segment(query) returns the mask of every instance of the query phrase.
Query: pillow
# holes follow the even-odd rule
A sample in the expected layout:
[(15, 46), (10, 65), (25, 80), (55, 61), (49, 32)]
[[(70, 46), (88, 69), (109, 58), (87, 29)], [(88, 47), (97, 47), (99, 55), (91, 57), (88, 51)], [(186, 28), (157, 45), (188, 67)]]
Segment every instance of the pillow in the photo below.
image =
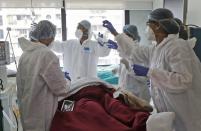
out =
[(162, 113), (158, 113), (150, 115), (146, 123), (147, 127), (147, 131), (174, 131), (173, 128), (173, 124), (175, 117), (175, 113), (173, 112), (160, 112)]

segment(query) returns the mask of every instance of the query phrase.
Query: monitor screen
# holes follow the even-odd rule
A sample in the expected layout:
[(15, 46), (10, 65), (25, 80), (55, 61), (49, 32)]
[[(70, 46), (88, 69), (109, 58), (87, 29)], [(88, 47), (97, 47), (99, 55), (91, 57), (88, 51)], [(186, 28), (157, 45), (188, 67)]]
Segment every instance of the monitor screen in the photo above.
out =
[(6, 65), (10, 63), (10, 56), (9, 47), (9, 43), (6, 41), (0, 41), (0, 65)]

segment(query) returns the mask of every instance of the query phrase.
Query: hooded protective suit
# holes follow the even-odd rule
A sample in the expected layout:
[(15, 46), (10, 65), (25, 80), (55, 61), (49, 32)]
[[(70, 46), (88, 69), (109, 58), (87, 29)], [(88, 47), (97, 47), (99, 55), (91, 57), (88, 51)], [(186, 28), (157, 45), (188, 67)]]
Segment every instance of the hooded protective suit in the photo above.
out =
[(130, 69), (126, 69), (126, 68), (125, 64), (121, 63), (120, 62), (120, 66), (119, 73), (120, 71), (119, 75), (120, 73), (119, 80), (119, 84), (118, 86), (122, 87), (131, 92), (135, 95), (149, 102), (151, 97), (150, 95), (149, 88), (147, 83), (148, 79), (145, 77), (137, 76), (132, 72), (134, 71)]
[(188, 41), (183, 40), (178, 38), (178, 36), (171, 34), (160, 43), (159, 45), (151, 47), (141, 47), (138, 45), (133, 46), (126, 38), (127, 37), (124, 33), (116, 36), (116, 38), (119, 47), (123, 54), (133, 62), (142, 63), (146, 64), (149, 68), (148, 76), (151, 81), (151, 94), (154, 103), (158, 112), (175, 112), (176, 116), (174, 124), (176, 131), (201, 131), (201, 85), (201, 64), (198, 58), (197, 58)]
[(69, 89), (70, 82), (64, 78), (64, 74), (61, 71), (59, 65), (59, 61), (55, 54), (45, 45), (40, 43), (33, 43), (23, 38), (19, 38), (19, 43), (23, 51), (23, 53), (20, 59), (17, 74), (17, 95), (19, 103), (19, 107), (21, 115), (21, 120), (24, 131), (49, 131), (49, 129), (52, 119), (57, 108), (58, 98), (60, 96), (66, 96)]
[[(135, 95), (149, 102), (151, 97), (150, 94), (149, 87), (147, 83), (148, 79), (145, 77), (140, 76), (136, 76), (133, 72), (134, 71), (130, 68), (132, 64), (133, 66), (133, 61), (130, 61), (124, 53), (124, 52), (121, 51), (121, 48), (117, 50), (120, 52), (120, 56), (123, 58), (120, 62), (119, 77), (119, 86), (124, 88), (131, 92)], [(139, 45), (139, 42), (135, 41), (129, 37), (127, 37), (125, 38), (128, 43), (128, 40), (130, 44), (134, 46), (137, 44)]]
[(64, 70), (67, 71), (68, 71), (72, 82), (76, 80), (77, 79), (84, 77), (97, 77), (97, 68), (98, 58), (100, 57), (104, 57), (108, 55), (109, 55), (110, 49), (106, 48), (108, 47), (101, 46), (95, 41), (90, 40), (88, 39), (83, 42), (81, 46), (79, 39), (72, 39), (74, 40), (69, 40), (65, 42), (59, 43), (61, 42), (55, 42), (55, 43), (52, 48), (55, 52), (63, 53), (64, 60), (63, 58)]

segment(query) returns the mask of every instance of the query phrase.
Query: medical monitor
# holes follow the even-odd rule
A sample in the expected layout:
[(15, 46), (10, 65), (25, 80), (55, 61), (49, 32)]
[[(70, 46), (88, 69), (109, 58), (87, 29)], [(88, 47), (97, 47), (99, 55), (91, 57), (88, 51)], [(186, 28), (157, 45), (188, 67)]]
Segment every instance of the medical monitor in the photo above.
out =
[(6, 65), (10, 63), (10, 58), (9, 43), (6, 41), (0, 41), (0, 65)]

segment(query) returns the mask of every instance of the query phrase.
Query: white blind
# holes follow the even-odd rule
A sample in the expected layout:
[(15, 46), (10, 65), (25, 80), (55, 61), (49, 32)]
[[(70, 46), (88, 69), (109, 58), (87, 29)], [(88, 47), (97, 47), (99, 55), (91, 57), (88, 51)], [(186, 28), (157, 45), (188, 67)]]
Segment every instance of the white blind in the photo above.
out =
[(31, 6), (37, 8), (61, 8), (62, 6), (62, 0), (0, 0), (0, 8), (30, 8)]
[[(149, 10), (153, 8), (153, 0), (65, 0), (67, 9), (103, 9), (111, 9), (118, 10), (116, 9), (129, 10)], [(31, 6), (37, 8), (61, 8), (62, 6), (62, 1), (64, 0), (0, 0), (0, 8), (23, 8), (30, 8)]]
[(117, 10), (115, 9), (130, 10), (148, 10), (152, 9), (153, 5), (153, 0), (65, 0), (66, 4), (66, 8), (69, 9), (112, 9)]
[(0, 5), (1, 9), (3, 7), (12, 7), (10, 8), (15, 7), (30, 7), (31, 3), (30, 0), (0, 0)]

